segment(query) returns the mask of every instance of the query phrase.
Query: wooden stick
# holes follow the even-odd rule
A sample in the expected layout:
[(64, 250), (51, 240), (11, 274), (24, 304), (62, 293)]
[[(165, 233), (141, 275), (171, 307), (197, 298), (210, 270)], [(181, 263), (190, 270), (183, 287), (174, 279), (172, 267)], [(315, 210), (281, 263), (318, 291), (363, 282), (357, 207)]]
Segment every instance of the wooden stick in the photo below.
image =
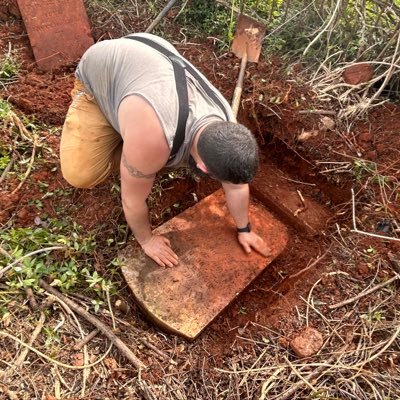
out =
[[(30, 339), (28, 343), (31, 347), (40, 333), (44, 325), (46, 317), (45, 316), (44, 312), (42, 312), (41, 311), (39, 320), (37, 325), (32, 334)], [(14, 364), (15, 367), (18, 368), (22, 365), (26, 358), (29, 352), (29, 348), (24, 348), (24, 349), (18, 357)]]
[[(24, 347), (20, 354), (14, 363), (13, 363), (12, 367), (8, 368), (1, 377), (4, 379), (8, 377), (23, 364), (30, 350), (29, 348), (25, 347)], [(45, 321), (45, 314), (41, 311), (40, 316), (38, 323), (31, 336), (28, 343), (30, 347), (31, 346), (32, 346), (35, 341), (40, 333), (44, 325)]]
[(391, 278), (390, 279), (375, 286), (369, 289), (362, 292), (356, 296), (343, 301), (329, 306), (327, 307), (332, 310), (339, 308), (343, 306), (354, 302), (376, 291), (377, 290), (389, 285), (390, 284), (395, 281), (395, 280), (400, 279), (400, 274), (397, 274)]
[(344, 345), (339, 351), (339, 355), (338, 353), (333, 354), (327, 361), (326, 364), (320, 366), (316, 369), (301, 380), (293, 384), (287, 391), (275, 398), (275, 400), (284, 400), (291, 399), (298, 389), (304, 385), (304, 379), (308, 382), (312, 381), (312, 380), (321, 376), (322, 374), (330, 365), (340, 354), (344, 353), (348, 346)]
[(28, 287), (24, 289), (29, 302), (30, 306), (33, 311), (36, 311), (38, 308), (38, 304), (35, 298), (32, 288)]
[(299, 114), (314, 114), (329, 115), (336, 116), (338, 112), (330, 110), (314, 109), (316, 110), (301, 110), (300, 109)]
[(49, 293), (52, 294), (64, 302), (74, 311), (83, 317), (105, 335), (120, 351), (134, 366), (140, 370), (146, 368), (145, 364), (135, 356), (125, 343), (114, 334), (109, 327), (104, 324), (99, 320), (88, 312), (83, 308), (51, 286), (48, 283), (41, 279), (38, 284)]
[(294, 274), (290, 275), (284, 279), (281, 283), (283, 283), (283, 281), (287, 281), (305, 273), (307, 271), (317, 265), (320, 261), (324, 259), (328, 253), (330, 249), (330, 247), (324, 254), (319, 257), (308, 266), (302, 269)]
[(92, 331), (86, 336), (80, 342), (75, 345), (74, 346), (74, 350), (79, 350), (85, 345), (89, 342), (100, 332), (97, 328)]

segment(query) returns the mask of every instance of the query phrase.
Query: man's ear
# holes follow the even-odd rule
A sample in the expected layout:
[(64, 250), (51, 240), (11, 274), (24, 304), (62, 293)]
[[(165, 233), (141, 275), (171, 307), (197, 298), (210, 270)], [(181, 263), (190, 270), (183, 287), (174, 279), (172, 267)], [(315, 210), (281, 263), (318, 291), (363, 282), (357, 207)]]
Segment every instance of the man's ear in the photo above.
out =
[(198, 169), (199, 169), (203, 172), (207, 174), (209, 172), (206, 166), (203, 161), (199, 161), (196, 165)]

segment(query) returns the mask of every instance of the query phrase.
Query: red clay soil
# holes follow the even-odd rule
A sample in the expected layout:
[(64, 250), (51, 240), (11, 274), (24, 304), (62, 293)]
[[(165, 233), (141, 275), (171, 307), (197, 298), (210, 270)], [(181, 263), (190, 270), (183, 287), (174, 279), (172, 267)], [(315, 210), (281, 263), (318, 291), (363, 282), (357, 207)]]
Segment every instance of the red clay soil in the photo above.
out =
[[(400, 166), (400, 108), (394, 105), (387, 105), (372, 111), (369, 120), (359, 124), (353, 131), (356, 142), (350, 149), (340, 136), (328, 131), (319, 130), (320, 116), (300, 114), (298, 110), (308, 110), (316, 100), (312, 91), (286, 79), (283, 75), (283, 67), (278, 60), (262, 60), (257, 64), (250, 64), (246, 72), (243, 99), (244, 108), (240, 111), (239, 120), (254, 130), (263, 149), (263, 155), (273, 161), (294, 179), (316, 185), (302, 187), (306, 194), (333, 210), (340, 211), (340, 205), (350, 200), (350, 177), (342, 178), (336, 182), (328, 181), (317, 169), (314, 161), (349, 161), (349, 157), (358, 156), (353, 150), (360, 151), (365, 158), (379, 163), (380, 167), (398, 177)], [(307, 237), (290, 227), (291, 241), (287, 249), (250, 288), (237, 299), (205, 332), (202, 339), (207, 352), (214, 355), (215, 359), (222, 358), (236, 339), (238, 329), (256, 329), (253, 323), (284, 330), (289, 333), (299, 328), (295, 306), (301, 304), (300, 296), (304, 296), (318, 277), (319, 267), (310, 274), (306, 272), (295, 279), (290, 278), (324, 253), (329, 246), (329, 236)], [(118, 193), (112, 191), (113, 184), (118, 182), (118, 176), (90, 191), (71, 189), (61, 176), (57, 157), (60, 132), (44, 131), (47, 143), (56, 154), (37, 166), (19, 192), (14, 195), (10, 194), (17, 183), (3, 183), (0, 193), (0, 224), (4, 224), (12, 217), (16, 226), (33, 226), (35, 217), (44, 213), (57, 218), (60, 204), (65, 206), (71, 218), (87, 229), (103, 223), (110, 229), (115, 229), (115, 223), (124, 221)], [(0, 16), (3, 20), (0, 30), (0, 47), (4, 52), (10, 42), (24, 63), (18, 81), (2, 90), (1, 95), (12, 103), (19, 115), (34, 116), (38, 123), (61, 128), (69, 103), (69, 93), (73, 85), (75, 65), (46, 74), (36, 68), (22, 22), (6, 8), (0, 6)], [(230, 99), (232, 95), (240, 61), (230, 53), (216, 59), (213, 50), (213, 43), (209, 41), (198, 45), (181, 44), (177, 47), (190, 60)], [(200, 199), (214, 191), (217, 187), (214, 182), (203, 181), (199, 184), (189, 178), (170, 182), (152, 211), (154, 227), (194, 203), (193, 192)], [(366, 245), (383, 246), (385, 251), (400, 251), (396, 243), (384, 244), (372, 238), (364, 238)], [(318, 135), (303, 144), (298, 143), (297, 137), (304, 130), (318, 130)], [(64, 190), (68, 195), (44, 198), (39, 182), (47, 183), (46, 191)], [(96, 39), (113, 35), (105, 31), (95, 33)], [(41, 212), (32, 204), (38, 199), (44, 204)], [(335, 288), (331, 286), (326, 296), (335, 296)], [(393, 211), (399, 213), (399, 206), (392, 202)], [(360, 269), (357, 273), (364, 278), (367, 274)], [(291, 69), (290, 73), (294, 78), (296, 71)], [(345, 218), (350, 221), (348, 211)]]

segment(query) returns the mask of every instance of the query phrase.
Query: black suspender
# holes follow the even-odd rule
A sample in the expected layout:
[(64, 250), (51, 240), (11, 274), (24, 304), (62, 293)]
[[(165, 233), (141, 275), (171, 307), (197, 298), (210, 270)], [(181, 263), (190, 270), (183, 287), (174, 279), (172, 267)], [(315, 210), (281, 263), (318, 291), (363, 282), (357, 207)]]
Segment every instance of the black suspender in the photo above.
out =
[(178, 121), (172, 148), (169, 159), (172, 160), (176, 155), (184, 141), (185, 136), (186, 124), (189, 112), (188, 103), (188, 97), (187, 84), (185, 70), (186, 68), (190, 73), (196, 79), (207, 94), (220, 108), (224, 113), (228, 121), (229, 120), (229, 116), (225, 106), (216, 94), (212, 91), (204, 80), (199, 74), (184, 58), (177, 55), (151, 39), (139, 36), (125, 36), (129, 39), (136, 40), (153, 48), (169, 58), (173, 66), (177, 92), (179, 105)]

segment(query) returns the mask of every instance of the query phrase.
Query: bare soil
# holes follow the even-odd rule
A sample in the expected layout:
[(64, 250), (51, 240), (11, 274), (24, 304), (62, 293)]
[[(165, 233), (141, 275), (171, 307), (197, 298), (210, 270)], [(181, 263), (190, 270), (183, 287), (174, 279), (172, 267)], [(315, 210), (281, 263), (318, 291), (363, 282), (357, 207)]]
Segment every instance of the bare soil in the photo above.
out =
[[(386, 218), (399, 221), (400, 205), (396, 196), (387, 204), (388, 208), (368, 203), (368, 198), (381, 195), (379, 186), (366, 185), (371, 197), (361, 191), (362, 187), (352, 173), (325, 173), (326, 165), (335, 168), (334, 162), (352, 162), (356, 158), (372, 161), (379, 167), (379, 173), (395, 181), (400, 177), (400, 107), (390, 103), (372, 110), (366, 119), (359, 122), (347, 133), (337, 120), (335, 131), (321, 129), (321, 114), (299, 112), (321, 107), (312, 89), (301, 85), (296, 79), (302, 65), (288, 68), (276, 58), (262, 60), (247, 67), (240, 120), (257, 135), (263, 156), (297, 182), (306, 182), (310, 185), (299, 184), (299, 190), (336, 214), (327, 223), (326, 229), (317, 236), (307, 236), (290, 226), (291, 241), (285, 252), (205, 330), (197, 344), (192, 344), (191, 369), (202, 368), (212, 375), (213, 367), (223, 365), (225, 359), (239, 348), (251, 354), (252, 343), (241, 340), (238, 333), (246, 332), (256, 336), (266, 327), (277, 331), (289, 340), (303, 325), (297, 314), (304, 305), (303, 301), (313, 284), (332, 268), (342, 271), (361, 281), (372, 277), (375, 271), (366, 265), (362, 255), (364, 249), (372, 248), (385, 261), (379, 273), (388, 277), (391, 273), (387, 253), (399, 253), (400, 243), (367, 236), (358, 236), (352, 240), (360, 254), (358, 263), (350, 265), (334, 239), (338, 229), (348, 233), (352, 223), (350, 187), (355, 187), (359, 194), (357, 212), (361, 215), (365, 230), (379, 234), (378, 223)], [(1, 96), (13, 104), (19, 115), (33, 116), (38, 123), (48, 127), (42, 132), (55, 155), (48, 155), (34, 168), (27, 181), (16, 194), (10, 194), (19, 182), (3, 181), (0, 193), (0, 226), (13, 218), (14, 226), (33, 227), (35, 217), (45, 214), (55, 218), (62, 218), (58, 211), (61, 205), (66, 213), (80, 225), (89, 230), (99, 224), (104, 224), (106, 233), (124, 221), (120, 200), (111, 187), (119, 182), (117, 175), (91, 191), (70, 188), (61, 176), (58, 160), (60, 129), (70, 101), (69, 94), (73, 86), (75, 64), (51, 73), (45, 73), (36, 68), (22, 21), (6, 7), (0, 5), (0, 15), (3, 20), (0, 29), (0, 48), (6, 51), (10, 42), (23, 62), (18, 82), (1, 89)], [(240, 61), (230, 53), (216, 57), (212, 40), (191, 44), (176, 44), (182, 54), (196, 65), (221, 91), (229, 100), (232, 96)], [(200, 200), (218, 188), (215, 182), (203, 180), (199, 183), (189, 177), (162, 183), (163, 190), (152, 210), (152, 221), (154, 228), (182, 210), (194, 204), (193, 192)], [(121, 280), (120, 296), (131, 306), (131, 313), (120, 317), (128, 324), (137, 325), (145, 331), (154, 330), (132, 301), (125, 283)], [(346, 288), (339, 287), (333, 278), (324, 278), (323, 298), (328, 305), (347, 298)], [(48, 191), (62, 190), (67, 193), (64, 199), (43, 198), (39, 182), (48, 184)], [(156, 361), (149, 359), (150, 368), (145, 374), (149, 381), (156, 383), (162, 373)], [(104, 26), (95, 30), (96, 39), (103, 37), (117, 37), (118, 33)], [(297, 140), (303, 131), (316, 131), (315, 135), (305, 142)], [(325, 258), (303, 273), (297, 274), (326, 252)], [(39, 199), (44, 204), (40, 211), (34, 205)], [(99, 257), (98, 271), (104, 270), (103, 260)], [(174, 345), (190, 346), (177, 338)]]

